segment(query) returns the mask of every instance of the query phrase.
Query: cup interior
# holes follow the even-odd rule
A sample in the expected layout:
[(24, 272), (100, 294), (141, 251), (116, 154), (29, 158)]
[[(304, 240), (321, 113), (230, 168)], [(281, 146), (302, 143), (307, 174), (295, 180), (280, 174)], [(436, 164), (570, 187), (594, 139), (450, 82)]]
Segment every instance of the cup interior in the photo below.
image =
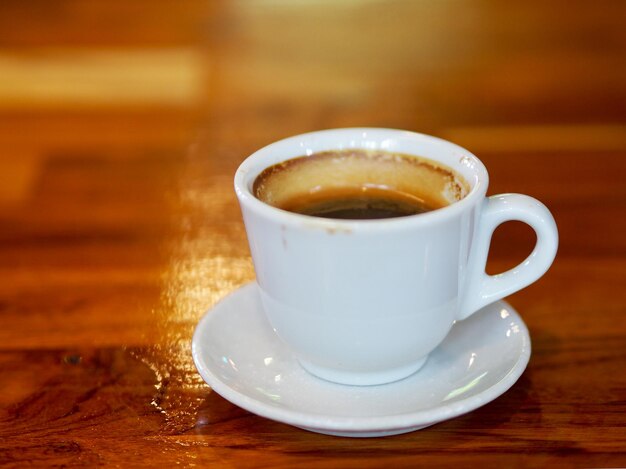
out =
[[(436, 183), (426, 186), (428, 194), (438, 194), (444, 203), (440, 205), (451, 204), (449, 208), (485, 194), (488, 181), (487, 171), (478, 158), (460, 146), (432, 136), (401, 130), (369, 128), (349, 128), (314, 132), (284, 139), (260, 149), (243, 162), (236, 174), (235, 186), (241, 201), (252, 198), (263, 204), (275, 207), (280, 206), (280, 199), (286, 199), (299, 192), (310, 191), (323, 184), (370, 184), (396, 187), (420, 197), (424, 197), (424, 192), (415, 181)], [(318, 157), (318, 164), (299, 164), (303, 162), (308, 162), (321, 153), (331, 154), (335, 164)], [(269, 172), (282, 173), (269, 187), (262, 188), (272, 178), (262, 177)], [(441, 174), (442, 169), (444, 176), (439, 178), (426, 177), (435, 174)], [(401, 162), (389, 160), (401, 158)]]

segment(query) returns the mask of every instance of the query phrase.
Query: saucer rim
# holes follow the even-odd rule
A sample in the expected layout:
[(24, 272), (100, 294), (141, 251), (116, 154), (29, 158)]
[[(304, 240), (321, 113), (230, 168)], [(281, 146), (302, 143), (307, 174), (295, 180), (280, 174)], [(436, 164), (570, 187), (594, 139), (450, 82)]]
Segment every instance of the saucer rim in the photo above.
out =
[[(201, 344), (200, 337), (214, 319), (217, 311), (236, 296), (248, 294), (257, 286), (256, 280), (242, 285), (230, 292), (205, 312), (195, 328), (192, 340), (192, 354), (195, 366), (205, 382), (218, 394), (232, 403), (256, 415), (298, 427), (309, 429), (313, 431), (366, 432), (370, 433), (429, 426), (470, 412), (492, 401), (510, 389), (525, 371), (531, 355), (531, 341), (528, 329), (517, 310), (504, 300), (498, 300), (484, 308), (492, 308), (496, 305), (500, 305), (507, 310), (519, 327), (519, 336), (522, 343), (521, 352), (514, 365), (505, 376), (493, 385), (479, 393), (449, 404), (444, 404), (413, 412), (373, 417), (357, 417), (337, 416), (303, 412), (293, 408), (279, 408), (250, 397), (232, 388), (215, 374), (204, 364), (202, 353), (206, 346)], [(394, 386), (394, 382), (377, 386)], [(348, 386), (328, 382), (333, 386)]]

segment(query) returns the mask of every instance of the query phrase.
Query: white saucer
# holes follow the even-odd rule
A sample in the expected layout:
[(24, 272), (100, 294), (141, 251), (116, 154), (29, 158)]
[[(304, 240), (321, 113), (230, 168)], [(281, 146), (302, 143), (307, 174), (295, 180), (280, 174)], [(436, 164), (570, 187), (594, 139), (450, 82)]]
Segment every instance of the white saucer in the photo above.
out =
[(301, 368), (289, 349), (276, 335), (266, 320), (259, 303), (256, 283), (251, 283), (233, 292), (212, 308), (200, 321), (195, 331), (192, 344), (193, 359), (202, 377), (216, 392), (233, 403), (255, 414), (315, 432), (335, 435), (357, 437), (385, 436), (413, 431), (469, 412), (493, 400), (509, 389), (524, 371), (530, 357), (531, 348), (528, 330), (516, 311), (503, 301), (498, 301), (454, 326), (446, 339), (429, 357), (425, 366), (416, 374), (395, 383), (376, 386), (348, 386), (331, 383), (312, 376)]

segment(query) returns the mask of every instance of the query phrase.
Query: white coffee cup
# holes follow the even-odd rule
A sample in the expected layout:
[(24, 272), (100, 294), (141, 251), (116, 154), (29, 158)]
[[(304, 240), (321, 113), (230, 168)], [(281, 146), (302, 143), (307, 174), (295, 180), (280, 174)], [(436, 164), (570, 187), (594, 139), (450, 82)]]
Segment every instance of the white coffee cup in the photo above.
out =
[[(487, 197), (488, 173), (480, 160), (463, 148), (435, 137), (399, 130), (368, 128), (348, 128), (309, 133), (281, 140), (257, 151), (242, 163), (235, 175), (235, 189), (240, 203), (255, 268), (262, 306), (271, 325), (307, 371), (326, 380), (351, 385), (369, 385), (386, 383), (401, 379), (421, 369), (429, 354), (445, 338), (455, 321), (464, 319), (489, 304), (527, 286), (542, 276), (553, 262), (558, 247), (558, 231), (552, 215), (542, 203), (526, 195), (506, 194)], [(252, 191), (254, 181), (264, 169), (286, 160), (327, 150), (340, 150), (354, 148), (386, 151), (418, 156), (438, 162), (454, 170), (466, 180), (470, 189), (464, 198), (443, 208), (417, 215), (379, 220), (345, 220), (314, 217), (281, 210), (256, 198)], [(485, 268), (492, 233), (499, 224), (511, 220), (519, 220), (531, 226), (537, 234), (537, 243), (531, 254), (515, 268), (497, 275), (486, 275)]]

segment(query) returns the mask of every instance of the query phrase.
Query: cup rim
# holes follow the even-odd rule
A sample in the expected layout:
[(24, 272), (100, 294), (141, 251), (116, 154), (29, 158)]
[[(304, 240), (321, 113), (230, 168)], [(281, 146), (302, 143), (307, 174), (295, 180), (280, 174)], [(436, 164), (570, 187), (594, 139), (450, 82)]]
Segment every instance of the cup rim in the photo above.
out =
[[(235, 172), (234, 187), (241, 206), (284, 225), (295, 225), (324, 229), (332, 233), (339, 232), (372, 231), (401, 229), (435, 223), (458, 215), (485, 197), (489, 181), (488, 173), (483, 163), (473, 154), (461, 146), (440, 138), (425, 134), (406, 130), (368, 127), (353, 127), (322, 130), (304, 133), (276, 141), (254, 152), (243, 161)], [(306, 153), (301, 142), (319, 137), (344, 137), (353, 135), (365, 138), (372, 134), (372, 140), (380, 141), (384, 135), (388, 139), (413, 139), (416, 144), (426, 142), (444, 147), (464, 160), (463, 166), (474, 173), (475, 182), (467, 181), (472, 186), (468, 194), (462, 199), (444, 207), (427, 212), (403, 217), (379, 219), (353, 220), (322, 218), (290, 212), (270, 205), (255, 197), (250, 188), (251, 184), (262, 170), (274, 164), (301, 156)], [(294, 151), (292, 155), (277, 159), (258, 168), (258, 162), (274, 152), (277, 148), (293, 144)], [(363, 145), (353, 145), (345, 148), (368, 148)], [(422, 155), (426, 158), (437, 160), (428, 155)]]

